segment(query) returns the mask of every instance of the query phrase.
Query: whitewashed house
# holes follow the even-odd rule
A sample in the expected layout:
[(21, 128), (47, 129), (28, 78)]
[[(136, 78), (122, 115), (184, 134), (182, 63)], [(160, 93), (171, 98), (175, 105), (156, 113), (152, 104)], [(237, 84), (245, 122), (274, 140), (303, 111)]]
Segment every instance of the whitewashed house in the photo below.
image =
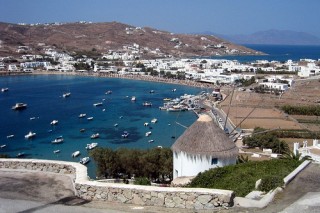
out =
[(173, 178), (196, 176), (199, 172), (203, 172), (212, 168), (221, 167), (228, 165), (235, 164), (238, 154), (238, 149), (229, 137), (225, 134), (223, 130), (219, 128), (209, 115), (200, 115), (199, 119), (186, 130), (177, 140), (172, 146), (171, 148), (173, 152)]

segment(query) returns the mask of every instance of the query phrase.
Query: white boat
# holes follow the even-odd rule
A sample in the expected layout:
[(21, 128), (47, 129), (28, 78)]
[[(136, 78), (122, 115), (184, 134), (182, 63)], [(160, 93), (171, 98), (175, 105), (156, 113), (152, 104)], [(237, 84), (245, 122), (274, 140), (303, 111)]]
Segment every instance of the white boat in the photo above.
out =
[(52, 125), (56, 125), (58, 122), (58, 120), (54, 120), (50, 123)]
[(98, 143), (90, 143), (92, 144), (87, 144), (86, 149), (92, 150), (93, 149), (98, 146)]
[(8, 88), (3, 88), (2, 87), (1, 92), (6, 92), (10, 89)]
[(91, 139), (94, 139), (99, 138), (99, 133), (96, 133), (91, 135)]
[(155, 141), (153, 140), (148, 140), (148, 143), (153, 143)]
[(101, 102), (97, 102), (99, 103), (94, 103), (93, 106), (97, 107), (98, 106), (102, 106), (104, 104)]
[(85, 129), (80, 129), (80, 132), (85, 132)]
[(27, 104), (21, 103), (17, 103), (11, 108), (14, 110), (21, 110), (26, 108), (27, 106)]
[(80, 151), (76, 151), (74, 152), (73, 152), (71, 156), (74, 157), (76, 157), (80, 155)]
[(8, 145), (4, 144), (0, 146), (1, 149), (6, 147)]
[(114, 124), (114, 127), (117, 127), (118, 125), (118, 123)]
[(175, 87), (173, 90), (172, 88), (172, 92), (175, 92), (176, 91)]
[(30, 117), (30, 120), (35, 120), (37, 118), (35, 117)]
[(130, 134), (126, 131), (124, 131), (122, 135), (123, 138), (127, 138), (129, 135)]
[(16, 157), (22, 157), (26, 154), (23, 152), (21, 152), (17, 154)]
[(156, 117), (155, 119), (154, 117), (151, 121), (151, 123), (156, 123), (157, 121)]
[(154, 93), (155, 91), (154, 90), (150, 90), (149, 93)]
[(112, 92), (113, 91), (109, 90), (104, 94), (112, 94)]
[(52, 141), (50, 142), (54, 144), (61, 143), (64, 141), (64, 140), (62, 136), (60, 136), (58, 137)]
[(146, 101), (141, 105), (146, 106), (152, 106), (152, 103), (147, 101)]
[(88, 117), (87, 120), (93, 120), (93, 117)]
[(147, 137), (153, 133), (150, 131), (149, 131), (145, 133), (146, 138)]
[(78, 162), (84, 165), (88, 163), (90, 160), (90, 158), (89, 157), (85, 157), (83, 158)]
[(149, 124), (150, 123), (146, 122), (145, 121), (144, 126), (148, 126)]
[(9, 135), (8, 134), (7, 139), (12, 138), (15, 136), (13, 135)]
[(63, 98), (69, 97), (71, 94), (72, 93), (68, 92), (63, 94)]
[(60, 150), (54, 150), (53, 152), (54, 154), (59, 153), (60, 153)]
[(83, 113), (78, 116), (79, 118), (83, 118), (87, 116), (85, 115), (87, 114)]
[(131, 99), (131, 101), (136, 101), (136, 97), (134, 96), (132, 96)]
[(33, 133), (31, 130), (26, 136), (25, 134), (25, 138), (28, 139), (32, 138), (36, 136), (36, 133)]

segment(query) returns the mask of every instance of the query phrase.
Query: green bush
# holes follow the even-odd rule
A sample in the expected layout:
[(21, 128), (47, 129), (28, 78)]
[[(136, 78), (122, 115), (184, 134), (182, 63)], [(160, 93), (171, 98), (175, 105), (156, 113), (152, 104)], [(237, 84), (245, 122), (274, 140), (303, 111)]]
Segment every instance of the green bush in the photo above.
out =
[(283, 185), (284, 183), (282, 178), (278, 176), (266, 176), (261, 179), (261, 182), (258, 188), (261, 191), (267, 192)]
[(137, 185), (151, 185), (151, 183), (149, 179), (145, 177), (139, 177), (135, 179), (134, 184)]

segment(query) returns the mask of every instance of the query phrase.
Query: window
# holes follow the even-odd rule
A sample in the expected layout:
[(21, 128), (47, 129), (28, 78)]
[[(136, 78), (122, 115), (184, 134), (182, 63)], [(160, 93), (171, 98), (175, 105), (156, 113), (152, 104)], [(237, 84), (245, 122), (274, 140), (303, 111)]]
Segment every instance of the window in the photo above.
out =
[(218, 158), (212, 158), (211, 161), (211, 165), (214, 165), (218, 163)]

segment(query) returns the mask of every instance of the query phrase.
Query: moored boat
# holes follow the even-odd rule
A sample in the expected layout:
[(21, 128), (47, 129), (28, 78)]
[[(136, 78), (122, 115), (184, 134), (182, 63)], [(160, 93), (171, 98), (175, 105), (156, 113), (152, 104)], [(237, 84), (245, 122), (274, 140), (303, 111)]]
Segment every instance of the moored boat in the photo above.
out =
[(54, 150), (53, 153), (55, 154), (60, 153), (60, 150)]
[(88, 117), (87, 120), (93, 120), (93, 117)]
[(26, 139), (30, 139), (36, 136), (36, 133), (35, 133), (31, 131), (26, 135), (25, 136)]
[(74, 157), (76, 157), (80, 155), (80, 151), (76, 151), (74, 152), (73, 152), (71, 156)]
[(152, 106), (152, 103), (147, 101), (146, 101), (141, 105), (146, 106)]
[(7, 138), (8, 139), (13, 138), (14, 137), (13, 133), (12, 135), (8, 135)]
[(91, 135), (91, 139), (94, 139), (99, 138), (99, 133), (96, 133)]
[(1, 92), (7, 92), (9, 89), (10, 88), (1, 88)]
[(102, 106), (104, 104), (101, 102), (97, 102), (99, 103), (94, 103), (93, 106), (97, 107), (98, 106)]
[(153, 133), (150, 131), (149, 131), (145, 133), (146, 138), (147, 137)]
[(151, 123), (156, 123), (157, 121), (156, 117), (155, 119), (154, 117), (151, 121)]
[(112, 94), (112, 92), (113, 91), (109, 90), (104, 94)]
[(126, 131), (125, 130), (121, 136), (124, 138), (127, 138), (129, 136), (129, 132)]
[(98, 146), (98, 143), (90, 143), (92, 144), (87, 144), (86, 149), (91, 150)]
[(58, 120), (54, 120), (49, 124), (54, 125), (58, 124)]
[(62, 98), (66, 98), (70, 96), (71, 94), (72, 93), (68, 92), (66, 94), (65, 92), (62, 96), (64, 97)]
[(56, 138), (52, 141), (50, 142), (54, 144), (61, 143), (64, 141), (64, 140), (62, 136), (60, 136)]
[(4, 144), (0, 146), (1, 149), (6, 147), (8, 145)]
[(17, 154), (16, 157), (21, 157), (25, 156), (25, 153), (23, 152), (21, 152)]
[(132, 96), (131, 99), (131, 101), (136, 101), (136, 97), (134, 96)]
[(148, 143), (153, 143), (155, 141), (151, 139), (152, 140), (148, 140)]
[(21, 103), (17, 103), (11, 108), (14, 110), (19, 110), (26, 109), (27, 105), (28, 104)]
[(86, 117), (86, 114), (84, 113), (82, 113), (77, 117), (82, 118)]
[(78, 162), (84, 165), (88, 163), (90, 160), (90, 158), (89, 157), (85, 157), (83, 158)]

